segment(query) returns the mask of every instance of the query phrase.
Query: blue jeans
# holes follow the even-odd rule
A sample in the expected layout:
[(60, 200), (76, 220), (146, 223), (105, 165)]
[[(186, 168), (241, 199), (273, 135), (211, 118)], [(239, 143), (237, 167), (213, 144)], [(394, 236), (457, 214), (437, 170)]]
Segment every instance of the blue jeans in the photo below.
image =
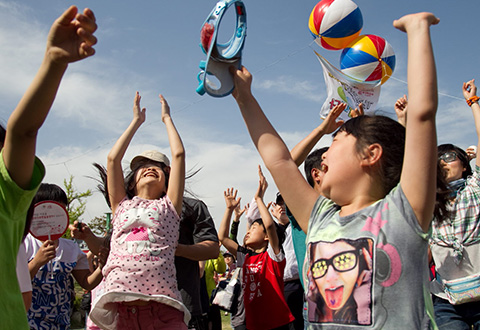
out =
[(440, 330), (469, 330), (471, 329), (480, 330), (480, 302), (475, 302), (458, 305), (452, 305), (446, 300), (433, 296), (433, 302), (435, 314), (435, 320)]

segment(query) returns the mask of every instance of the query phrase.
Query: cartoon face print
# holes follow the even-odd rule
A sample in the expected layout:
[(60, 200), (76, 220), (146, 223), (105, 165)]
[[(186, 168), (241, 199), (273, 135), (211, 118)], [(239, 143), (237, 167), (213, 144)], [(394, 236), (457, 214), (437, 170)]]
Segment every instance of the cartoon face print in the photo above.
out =
[(324, 300), (327, 307), (336, 311), (345, 305), (355, 286), (356, 281), (358, 277), (358, 251), (347, 243), (340, 241), (333, 243), (318, 243), (314, 249), (314, 253), (312, 257), (315, 261), (311, 267), (312, 276)]
[(124, 232), (120, 237), (118, 241), (119, 244), (124, 244), (126, 241), (127, 247), (128, 254), (139, 253), (146, 249), (154, 254), (151, 249), (151, 243), (156, 242), (153, 232), (155, 226), (158, 225), (159, 214), (157, 208), (132, 208), (121, 214), (120, 220), (122, 223), (122, 228)]
[(371, 321), (372, 253), (373, 240), (367, 238), (355, 240), (346, 240), (342, 239), (332, 242), (325, 242), (321, 241), (309, 244), (310, 258), (308, 276), (309, 280), (308, 305), (310, 322), (331, 322), (347, 324), (367, 324)]

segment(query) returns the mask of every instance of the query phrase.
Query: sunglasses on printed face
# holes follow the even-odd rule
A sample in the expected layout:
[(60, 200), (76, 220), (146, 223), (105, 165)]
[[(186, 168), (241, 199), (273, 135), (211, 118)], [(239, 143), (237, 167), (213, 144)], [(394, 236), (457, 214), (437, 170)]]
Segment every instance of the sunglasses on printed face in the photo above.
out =
[(319, 259), (315, 261), (311, 267), (311, 270), (313, 278), (316, 279), (322, 278), (326, 273), (330, 264), (337, 272), (344, 272), (349, 271), (353, 269), (357, 266), (358, 262), (358, 258), (360, 253), (357, 249), (348, 251), (341, 252), (335, 255), (328, 259)]
[(439, 160), (442, 160), (446, 163), (450, 163), (456, 160), (457, 159), (457, 155), (456, 153), (452, 151), (453, 152), (447, 152), (443, 154), (439, 157)]

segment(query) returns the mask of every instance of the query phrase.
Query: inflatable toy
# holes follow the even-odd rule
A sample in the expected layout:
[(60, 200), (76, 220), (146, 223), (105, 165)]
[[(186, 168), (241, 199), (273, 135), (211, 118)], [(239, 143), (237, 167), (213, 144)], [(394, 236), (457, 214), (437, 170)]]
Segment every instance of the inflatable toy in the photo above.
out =
[(395, 66), (395, 56), (394, 51), (390, 44), (384, 39), (375, 35), (361, 35), (343, 50), (340, 59), (340, 65), (341, 71), (355, 81), (376, 84), (382, 84), (386, 82), (393, 73)]
[[(241, 54), (244, 44), (246, 36), (246, 14), (245, 7), (242, 1), (238, 0), (226, 0), (224, 1), (219, 1), (209, 15), (202, 27), (201, 32), (201, 41), (200, 46), (207, 57), (205, 61), (201, 61), (199, 65), (201, 70), (197, 76), (199, 84), (196, 91), (201, 95), (205, 93), (215, 97), (221, 97), (229, 95), (233, 91), (234, 85), (233, 77), (229, 71), (230, 66), (241, 67)], [(233, 35), (227, 43), (223, 44), (217, 43), (217, 36), (220, 23), (225, 12), (233, 4), (236, 14), (236, 27)]]
[(360, 35), (361, 30), (363, 26), (363, 18), (359, 8), (352, 0), (321, 0), (314, 8), (311, 13), (309, 20), (309, 28), (317, 43), (323, 48), (331, 50), (338, 50), (344, 48)]

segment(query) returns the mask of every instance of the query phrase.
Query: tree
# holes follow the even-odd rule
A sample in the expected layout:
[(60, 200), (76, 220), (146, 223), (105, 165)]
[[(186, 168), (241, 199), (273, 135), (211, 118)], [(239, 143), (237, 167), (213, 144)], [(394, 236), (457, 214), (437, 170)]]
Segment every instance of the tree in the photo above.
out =
[[(69, 215), (70, 224), (73, 224), (73, 222), (79, 220), (82, 215), (84, 214), (86, 205), (86, 198), (92, 196), (91, 190), (89, 189), (85, 192), (77, 192), (73, 185), (73, 178), (72, 174), (69, 179), (64, 179), (64, 185), (68, 203), (66, 207)], [(69, 228), (66, 232), (62, 237), (70, 239), (71, 237)]]
[(105, 215), (100, 216), (102, 217), (96, 217), (90, 221), (88, 225), (94, 234), (98, 236), (102, 236), (105, 234), (107, 226), (107, 216)]

